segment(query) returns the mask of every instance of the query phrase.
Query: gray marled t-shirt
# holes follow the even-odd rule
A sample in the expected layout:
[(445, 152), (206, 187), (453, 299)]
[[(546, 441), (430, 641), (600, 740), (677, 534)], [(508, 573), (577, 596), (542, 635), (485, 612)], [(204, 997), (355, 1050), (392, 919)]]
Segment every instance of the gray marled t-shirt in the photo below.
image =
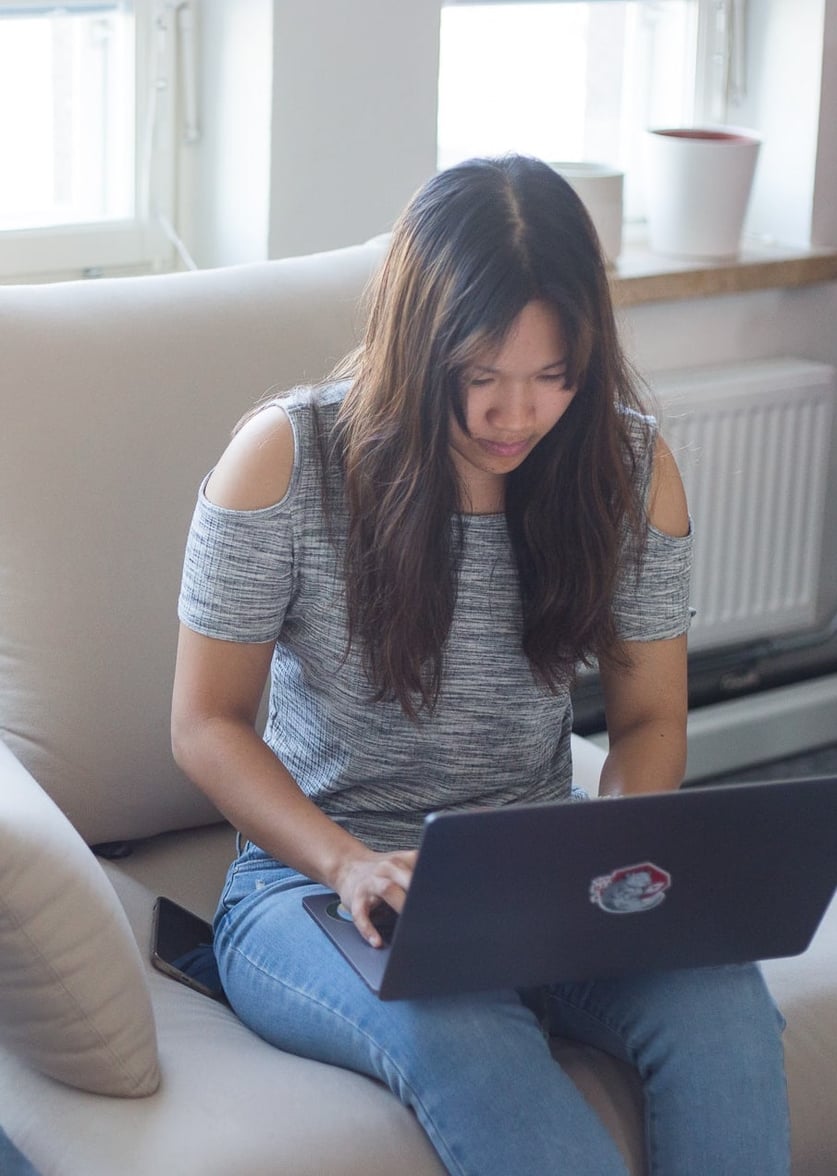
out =
[[(296, 452), (290, 486), (282, 502), (258, 511), (230, 511), (210, 503), (201, 489), (188, 540), (179, 608), (182, 623), (200, 634), (235, 642), (276, 642), (272, 661), (270, 706), (264, 738), (302, 788), (322, 810), (376, 850), (415, 847), (426, 814), (440, 809), (565, 799), (571, 792), (570, 738), (572, 715), (568, 691), (552, 694), (537, 682), (521, 649), (521, 615), (516, 573), (503, 515), (463, 516), (464, 548), (455, 613), (444, 653), (443, 683), (436, 711), (411, 722), (395, 701), (370, 702), (371, 690), (356, 648), (346, 657), (345, 606), (339, 536), (342, 526), (339, 507), (328, 524), (322, 510), (321, 471), (309, 391), (301, 389), (282, 401), (294, 429)], [(687, 630), (691, 536), (676, 539), (650, 528), (640, 580), (631, 572), (618, 592), (615, 607), (620, 636), (631, 641), (670, 638)], [(326, 429), (334, 419), (344, 386), (335, 386), (320, 394), (320, 414)], [(647, 490), (655, 426), (636, 418), (637, 438), (649, 438), (640, 475)]]

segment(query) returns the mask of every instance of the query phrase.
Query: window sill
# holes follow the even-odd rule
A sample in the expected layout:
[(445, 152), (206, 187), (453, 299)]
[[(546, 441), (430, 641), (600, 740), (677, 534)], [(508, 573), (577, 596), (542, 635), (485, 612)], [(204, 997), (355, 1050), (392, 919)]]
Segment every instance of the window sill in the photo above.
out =
[(37, 229), (0, 231), (0, 284), (30, 284), (155, 271), (170, 264), (171, 246), (162, 229), (152, 221), (129, 219), (42, 227)]
[(796, 249), (747, 245), (736, 259), (728, 261), (691, 261), (666, 257), (653, 253), (646, 245), (627, 243), (611, 275), (612, 292), (617, 309), (661, 301), (673, 301), (747, 292), (779, 287), (797, 287), (837, 280), (837, 249)]

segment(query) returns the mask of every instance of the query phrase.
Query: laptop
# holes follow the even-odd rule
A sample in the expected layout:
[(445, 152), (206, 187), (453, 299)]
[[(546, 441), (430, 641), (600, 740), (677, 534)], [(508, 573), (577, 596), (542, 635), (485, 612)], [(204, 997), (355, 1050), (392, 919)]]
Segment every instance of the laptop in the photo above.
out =
[(801, 954), (808, 946), (837, 886), (837, 776), (777, 782), (697, 786), (674, 792), (574, 803), (553, 803), (439, 813), (427, 816), (413, 877), (401, 915), (380, 908), (390, 924), (381, 926), (386, 946), (373, 949), (360, 935), (332, 892), (305, 897), (303, 904), (344, 957), (382, 1001), (624, 975), (639, 971), (717, 965)]

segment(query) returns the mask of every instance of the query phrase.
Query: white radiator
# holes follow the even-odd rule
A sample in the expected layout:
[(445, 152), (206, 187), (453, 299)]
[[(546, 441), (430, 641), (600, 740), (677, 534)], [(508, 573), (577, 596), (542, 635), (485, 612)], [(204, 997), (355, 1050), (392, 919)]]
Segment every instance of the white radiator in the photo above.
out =
[(691, 650), (712, 648), (793, 632), (818, 624), (817, 614), (835, 393), (834, 368), (824, 364), (794, 359), (777, 359), (717, 368), (694, 369), (661, 374), (650, 380), (665, 437), (674, 452), (683, 477), (696, 530), (692, 601), (697, 612), (690, 635)]

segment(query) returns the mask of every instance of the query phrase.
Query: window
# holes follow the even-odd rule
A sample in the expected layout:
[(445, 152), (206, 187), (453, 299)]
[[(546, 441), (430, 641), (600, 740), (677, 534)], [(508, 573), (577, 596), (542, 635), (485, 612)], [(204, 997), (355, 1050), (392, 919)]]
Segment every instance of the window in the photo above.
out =
[(181, 5), (155, 0), (69, 0), (59, 5), (38, 0), (0, 0), (0, 158), (3, 162), (3, 182), (0, 186), (0, 280), (133, 271), (169, 264), (173, 247), (167, 233), (173, 190), (173, 112), (175, 107), (174, 40)]
[(553, 162), (596, 162), (615, 166), (625, 172), (624, 204), (626, 220), (642, 219), (643, 131), (651, 125), (686, 125), (705, 118), (720, 122), (726, 113), (726, 94), (733, 81), (728, 66), (734, 24), (740, 17), (743, 0), (560, 0), (537, 3), (508, 2), (472, 3), (468, 0), (446, 0), (442, 13), (439, 90), (438, 163), (441, 168), (473, 155), (523, 151)]
[(132, 215), (133, 158), (132, 153), (134, 115), (133, 18), (126, 9), (100, 7), (55, 13), (34, 20), (31, 14), (7, 17), (0, 31), (0, 108), (8, 113), (0, 125), (0, 156), (18, 165), (5, 168), (5, 181), (0, 190), (0, 224), (11, 229), (119, 219)]

